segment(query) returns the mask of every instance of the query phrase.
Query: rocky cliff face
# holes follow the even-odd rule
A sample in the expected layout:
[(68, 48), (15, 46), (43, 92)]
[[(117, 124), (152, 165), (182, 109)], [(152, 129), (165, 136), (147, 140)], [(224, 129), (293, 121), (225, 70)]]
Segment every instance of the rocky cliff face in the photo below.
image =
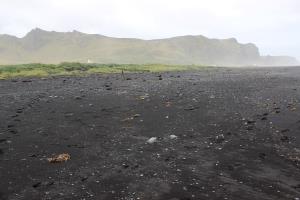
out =
[(296, 64), (297, 61), (285, 58), (261, 57), (258, 48), (253, 44), (239, 44), (235, 38), (221, 40), (215, 39), (210, 39), (203, 36), (185, 36), (153, 40), (147, 40), (120, 38), (115, 38), (92, 34), (86, 34), (75, 31), (71, 32), (50, 32), (39, 29), (34, 29), (22, 38), (6, 35), (0, 35), (0, 64), (37, 63), (35, 62), (48, 63), (57, 63), (66, 61), (73, 62), (87, 62), (87, 60), (99, 63), (119, 63), (124, 64), (128, 63), (141, 64), (149, 63), (176, 64), (217, 65), (223, 66), (240, 65), (272, 65), (278, 62), (283, 65), (292, 63)]

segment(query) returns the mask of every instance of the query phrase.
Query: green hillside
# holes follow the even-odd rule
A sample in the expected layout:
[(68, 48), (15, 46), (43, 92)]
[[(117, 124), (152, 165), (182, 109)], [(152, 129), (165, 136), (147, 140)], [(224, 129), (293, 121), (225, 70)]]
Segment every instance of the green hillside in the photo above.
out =
[[(6, 35), (0, 35), (0, 64), (47, 63), (55, 64), (63, 62), (79, 62), (83, 63), (90, 62), (96, 63), (137, 64), (151, 64), (155, 63), (177, 65), (190, 65), (194, 64), (211, 65), (246, 65), (263, 64), (264, 60), (260, 56), (258, 48), (253, 44), (239, 44), (236, 39), (227, 39), (221, 40), (213, 39), (209, 39), (203, 36), (184, 36), (165, 39), (149, 40), (115, 38), (92, 34), (86, 34), (75, 31), (71, 32), (51, 32), (38, 29), (34, 29), (22, 38)], [(297, 63), (296, 59), (284, 57), (284, 59), (277, 59), (275, 64), (284, 61), (282, 64), (292, 65)], [(274, 64), (270, 56), (268, 63)]]
[(59, 76), (69, 76), (78, 75), (83, 76), (92, 74), (103, 73), (128, 73), (135, 72), (133, 73), (154, 72), (177, 71), (192, 70), (206, 70), (211, 69), (208, 67), (192, 65), (173, 65), (151, 64), (138, 65), (136, 64), (95, 64), (73, 63), (69, 63), (65, 62), (58, 64), (44, 64), (34, 63), (30, 64), (10, 65), (0, 65), (0, 80), (5, 79), (19, 77), (36, 77)]

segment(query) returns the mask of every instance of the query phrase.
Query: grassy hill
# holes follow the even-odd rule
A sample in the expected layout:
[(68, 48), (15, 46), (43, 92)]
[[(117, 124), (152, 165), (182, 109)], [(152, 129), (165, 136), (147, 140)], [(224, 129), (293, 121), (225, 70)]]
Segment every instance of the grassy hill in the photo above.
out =
[[(0, 35), (0, 64), (47, 63), (55, 64), (63, 62), (80, 62), (84, 63), (88, 61), (96, 63), (137, 64), (151, 64), (156, 63), (174, 65), (190, 65), (194, 64), (211, 65), (246, 65), (263, 64), (264, 60), (260, 55), (257, 47), (253, 44), (239, 44), (236, 39), (226, 39), (222, 40), (214, 39), (209, 39), (203, 36), (184, 36), (165, 39), (150, 40), (146, 40), (122, 38), (115, 38), (92, 34), (85, 34), (77, 31), (69, 32), (51, 32), (38, 29), (34, 29), (22, 38), (6, 35)], [(285, 64), (292, 65), (298, 63), (294, 58), (277, 59), (275, 64), (283, 60)], [(272, 57), (268, 57), (268, 62), (273, 64)]]

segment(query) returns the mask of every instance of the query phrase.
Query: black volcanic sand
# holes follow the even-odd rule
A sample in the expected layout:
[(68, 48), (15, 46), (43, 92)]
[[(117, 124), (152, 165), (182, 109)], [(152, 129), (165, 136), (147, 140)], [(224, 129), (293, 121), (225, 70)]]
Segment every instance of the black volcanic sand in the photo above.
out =
[[(300, 68), (261, 68), (234, 69), (213, 68), (195, 72), (146, 73), (126, 74), (125, 81), (120, 74), (104, 75), (94, 75), (87, 77), (58, 77), (42, 79), (36, 78), (24, 78), (0, 81), (0, 199), (18, 200), (63, 199), (73, 200), (77, 199), (124, 200), (150, 199), (157, 200), (224, 199), (255, 199), (266, 200), (287, 199), (296, 200), (300, 198)], [(49, 163), (47, 158), (66, 152), (72, 157), (69, 161), (61, 163)], [(157, 142), (150, 144), (146, 142), (150, 137), (157, 137)], [(176, 139), (171, 139), (169, 135), (177, 135)]]

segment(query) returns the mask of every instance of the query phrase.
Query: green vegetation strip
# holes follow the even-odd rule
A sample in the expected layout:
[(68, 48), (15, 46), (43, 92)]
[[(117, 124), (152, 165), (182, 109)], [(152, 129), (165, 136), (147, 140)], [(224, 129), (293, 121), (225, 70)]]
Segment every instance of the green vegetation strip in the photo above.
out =
[(53, 64), (32, 64), (14, 65), (0, 66), (0, 79), (6, 79), (18, 77), (37, 77), (58, 76), (67, 75), (65, 76), (80, 75), (86, 75), (98, 73), (121, 73), (122, 71), (127, 72), (155, 72), (172, 71), (195, 70), (203, 69), (203, 66), (198, 66), (192, 65), (188, 66), (174, 65), (170, 65), (152, 64), (146, 65), (124, 64), (94, 64), (72, 63), (62, 63), (57, 65)]

